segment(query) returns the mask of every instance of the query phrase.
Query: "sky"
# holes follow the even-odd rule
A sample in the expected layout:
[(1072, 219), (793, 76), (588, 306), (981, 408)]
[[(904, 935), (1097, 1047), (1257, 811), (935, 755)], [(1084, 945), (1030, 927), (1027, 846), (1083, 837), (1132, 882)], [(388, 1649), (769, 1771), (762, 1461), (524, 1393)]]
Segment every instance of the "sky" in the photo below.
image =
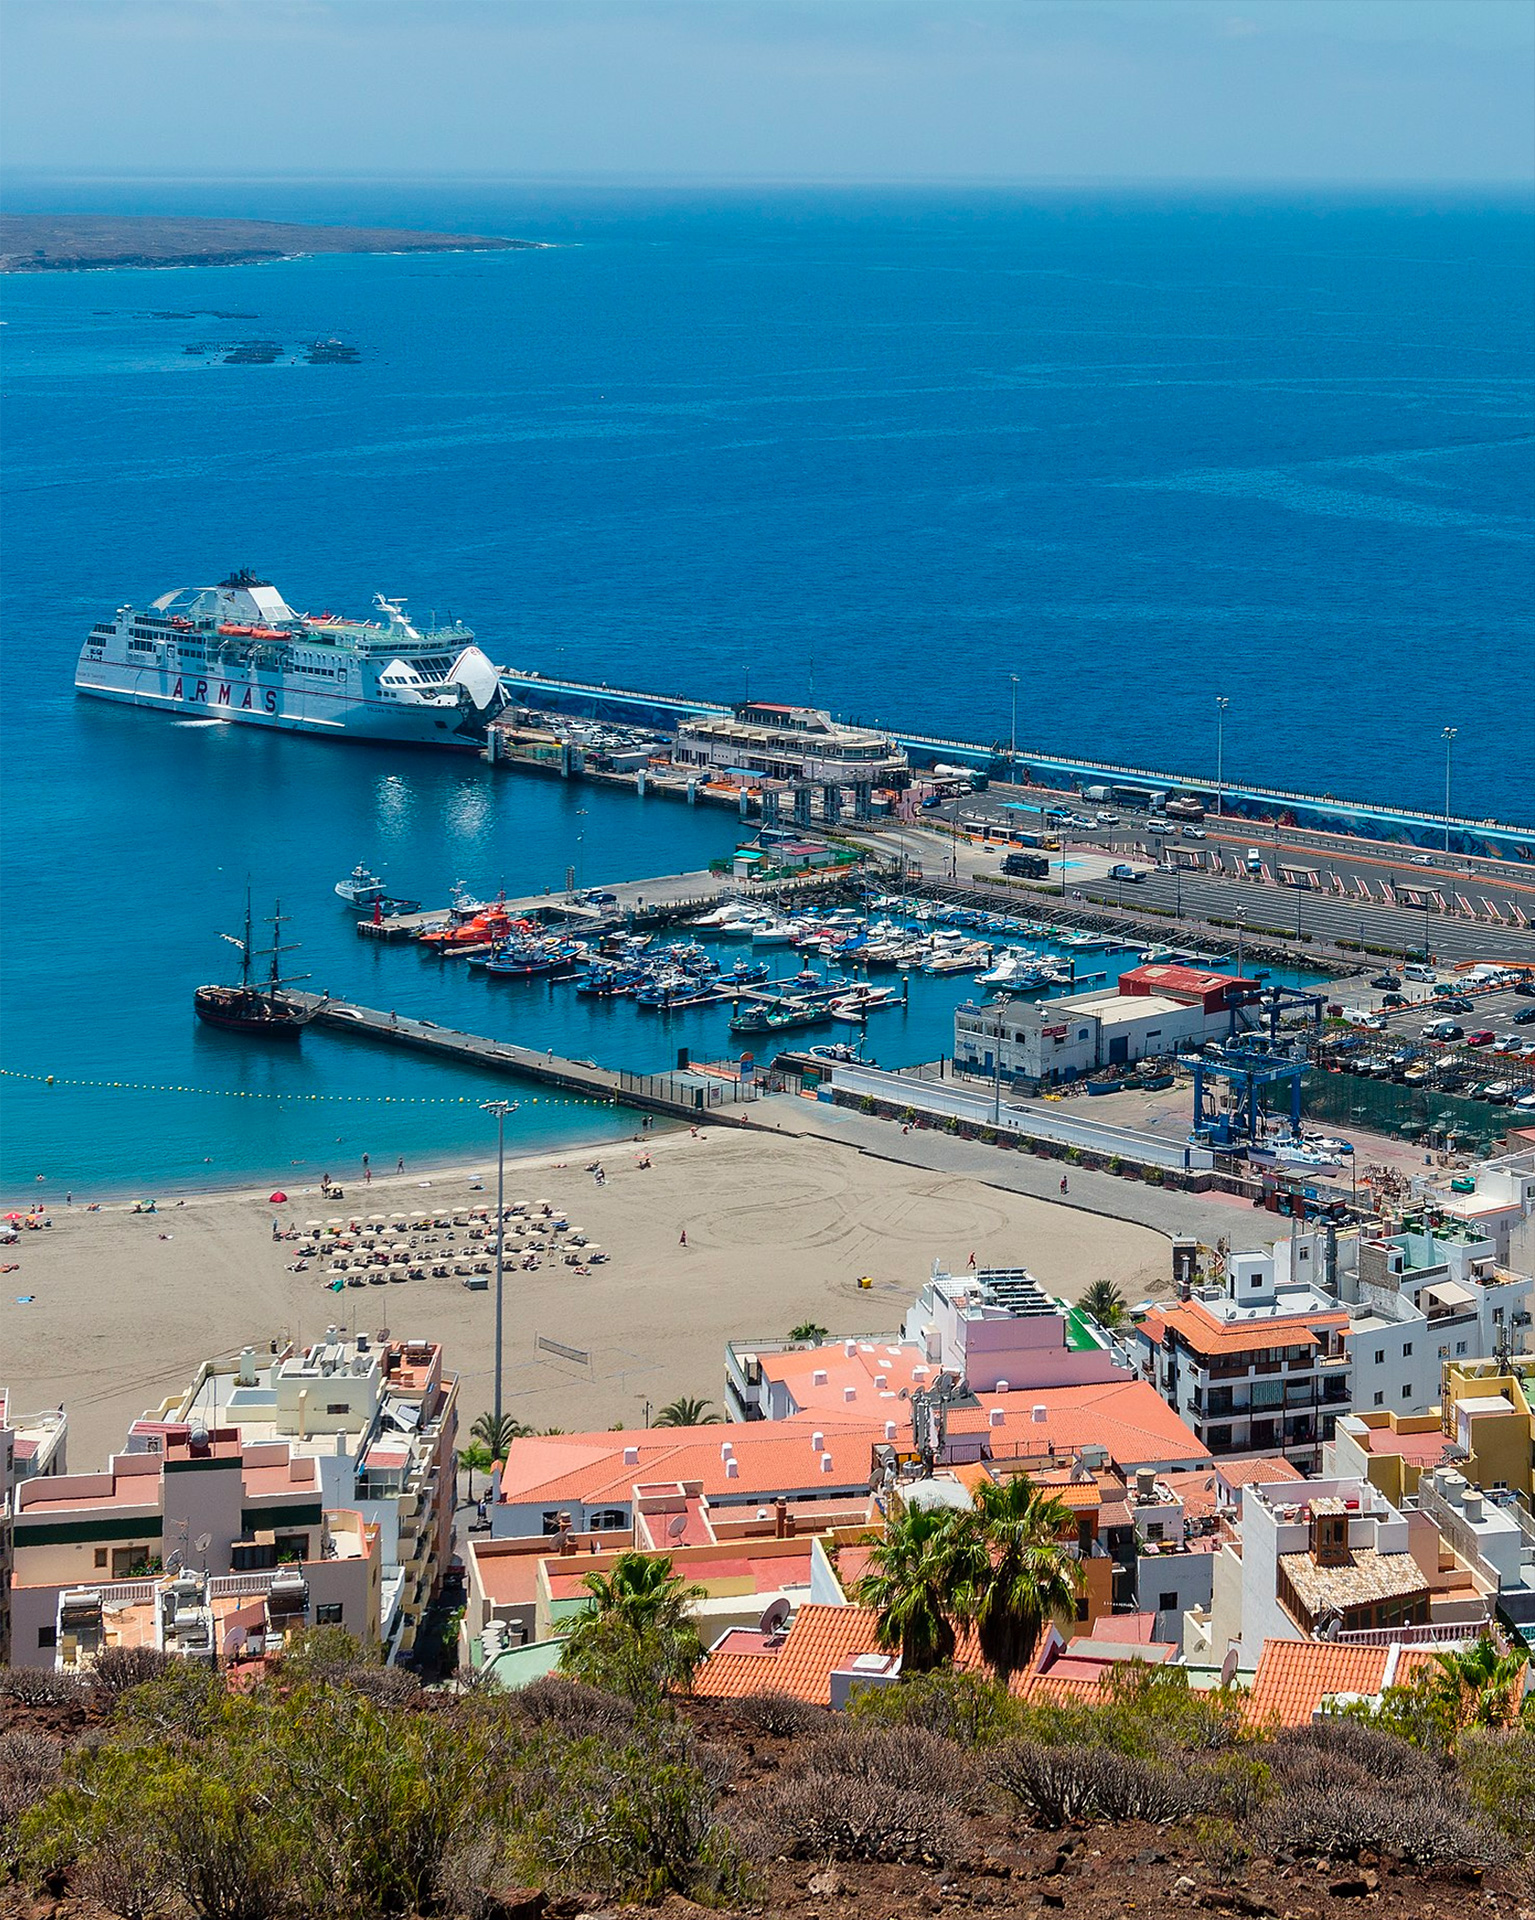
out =
[(10, 170), (92, 174), (477, 175), (651, 180), (1062, 181), (1503, 185), (1530, 180), (1535, 142), (1535, 7), (1526, 0), (0, 0), (0, 159)]

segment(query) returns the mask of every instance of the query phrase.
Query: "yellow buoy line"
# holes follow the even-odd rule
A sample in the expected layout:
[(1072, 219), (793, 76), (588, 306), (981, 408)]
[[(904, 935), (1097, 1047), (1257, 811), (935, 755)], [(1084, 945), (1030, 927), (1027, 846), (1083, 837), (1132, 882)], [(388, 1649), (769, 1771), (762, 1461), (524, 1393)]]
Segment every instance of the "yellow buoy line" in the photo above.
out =
[[(381, 1094), (354, 1094), (263, 1091), (77, 1078), (0, 1068), (0, 1077), (28, 1082), (52, 1088), (115, 1090), (234, 1099), (343, 1104), (391, 1104), (480, 1106), (483, 1096), (400, 1096)], [(559, 1103), (615, 1105), (615, 1099), (570, 1093), (560, 1096)], [(551, 1097), (520, 1095), (518, 1104), (522, 1106), (556, 1102)]]

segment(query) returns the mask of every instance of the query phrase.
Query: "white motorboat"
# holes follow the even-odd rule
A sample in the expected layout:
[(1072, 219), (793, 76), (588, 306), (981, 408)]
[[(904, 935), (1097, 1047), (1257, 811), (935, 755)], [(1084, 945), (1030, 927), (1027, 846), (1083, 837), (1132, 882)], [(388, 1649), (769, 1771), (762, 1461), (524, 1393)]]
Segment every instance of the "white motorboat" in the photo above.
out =
[(339, 898), (350, 907), (367, 907), (386, 897), (387, 890), (383, 882), (360, 862), (347, 878), (336, 883), (334, 891)]

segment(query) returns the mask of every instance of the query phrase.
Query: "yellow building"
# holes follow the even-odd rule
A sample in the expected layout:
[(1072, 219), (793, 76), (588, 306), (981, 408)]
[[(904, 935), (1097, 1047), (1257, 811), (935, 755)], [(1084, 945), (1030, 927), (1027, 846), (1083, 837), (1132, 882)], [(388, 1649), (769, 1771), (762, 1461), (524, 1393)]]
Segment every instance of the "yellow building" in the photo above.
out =
[(1442, 1425), (1447, 1438), (1463, 1457), (1455, 1463), (1466, 1480), (1487, 1490), (1507, 1487), (1529, 1499), (1535, 1486), (1535, 1415), (1532, 1411), (1532, 1397), (1535, 1393), (1535, 1356), (1519, 1355), (1504, 1359), (1448, 1363), (1444, 1371)]

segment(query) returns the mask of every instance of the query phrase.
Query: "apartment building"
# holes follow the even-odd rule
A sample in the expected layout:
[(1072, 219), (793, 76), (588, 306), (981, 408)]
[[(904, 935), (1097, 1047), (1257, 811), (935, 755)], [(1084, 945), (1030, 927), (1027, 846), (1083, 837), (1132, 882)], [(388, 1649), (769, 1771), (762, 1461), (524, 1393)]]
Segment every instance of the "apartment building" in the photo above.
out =
[(731, 1342), (726, 1347), (725, 1405), (735, 1421), (780, 1420), (802, 1412), (853, 1411), (857, 1418), (903, 1413), (913, 1390), (929, 1388), (941, 1373), (964, 1381), (973, 1393), (1033, 1392), (1037, 1388), (1108, 1383), (1129, 1378), (1102, 1330), (1088, 1317), (1049, 1297), (1026, 1269), (984, 1269), (952, 1276), (937, 1262), (897, 1334), (807, 1344), (781, 1340)]
[(378, 1532), (382, 1569), (382, 1643), (391, 1662), (411, 1653), (422, 1616), (439, 1587), (451, 1555), (456, 1478), (457, 1376), (445, 1370), (442, 1347), (433, 1341), (348, 1336), (332, 1326), (323, 1339), (303, 1348), (287, 1347), (260, 1358), (248, 1347), (235, 1368), (206, 1363), (188, 1389), (135, 1422), (127, 1438), (130, 1451), (153, 1448), (162, 1429), (197, 1422), (234, 1430), (246, 1441), (282, 1441), (299, 1457), (315, 1461), (325, 1505), (357, 1510)]
[(1148, 1314), (1135, 1333), (1141, 1371), (1217, 1454), (1276, 1451), (1314, 1472), (1341, 1416), (1357, 1410), (1420, 1414), (1438, 1402), (1441, 1367), (1473, 1354), (1489, 1333), (1500, 1340), (1511, 1330), (1522, 1332), (1532, 1281), (1495, 1264), (1488, 1241), (1455, 1228), (1442, 1233), (1410, 1231), (1366, 1238), (1298, 1233), (1269, 1252), (1231, 1255), (1223, 1283), (1189, 1290), (1186, 1300)]
[(63, 1407), (25, 1416), (13, 1408), (9, 1390), (0, 1385), (0, 1666), (10, 1662), (10, 1590), (13, 1566), (14, 1494), (19, 1482), (65, 1472), (67, 1454), (67, 1418)]
[(303, 1625), (340, 1624), (368, 1645), (379, 1640), (381, 1564), (377, 1531), (359, 1513), (327, 1509), (319, 1462), (278, 1440), (246, 1442), (234, 1427), (210, 1428), (196, 1424), (163, 1424), (151, 1445), (115, 1455), (104, 1472), (33, 1477), (16, 1487), (12, 1581), (12, 1660), (18, 1665), (48, 1668), (86, 1663), (102, 1645), (150, 1645), (187, 1652), (172, 1630), (181, 1597), (174, 1580), (197, 1575), (209, 1625), (205, 1643), (213, 1660), (239, 1658), (249, 1647), (266, 1652)]

